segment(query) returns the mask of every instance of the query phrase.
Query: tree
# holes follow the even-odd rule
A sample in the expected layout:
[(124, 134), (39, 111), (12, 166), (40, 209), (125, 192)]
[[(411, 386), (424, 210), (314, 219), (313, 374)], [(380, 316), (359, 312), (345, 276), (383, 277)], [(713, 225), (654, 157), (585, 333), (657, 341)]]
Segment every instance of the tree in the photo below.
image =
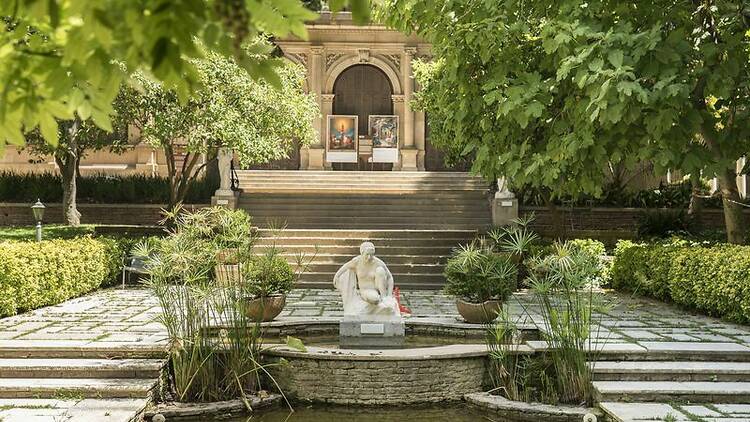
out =
[(26, 135), (26, 145), (34, 153), (40, 155), (51, 155), (54, 159), (61, 176), (62, 192), (63, 216), (65, 224), (77, 227), (80, 223), (80, 214), (77, 209), (76, 203), (77, 191), (77, 179), (80, 162), (90, 151), (108, 149), (114, 152), (120, 152), (127, 144), (127, 126), (116, 118), (113, 132), (109, 132), (102, 130), (90, 121), (85, 121), (75, 118), (58, 122), (58, 143), (54, 146), (47, 143), (37, 130)]
[[(0, 149), (8, 142), (21, 146), (25, 141), (24, 135), (38, 128), (46, 141), (55, 146), (59, 139), (58, 120), (74, 120), (73, 113), (82, 121), (90, 119), (100, 128), (111, 131), (112, 104), (121, 84), (137, 71), (146, 71), (166, 87), (173, 90), (183, 102), (199, 88), (200, 81), (192, 60), (202, 58), (204, 50), (231, 57), (254, 78), (264, 78), (277, 86), (281, 82), (275, 71), (281, 64), (281, 60), (242, 48), (243, 43), (262, 34), (274, 37), (298, 36), (306, 38), (305, 22), (318, 16), (299, 0), (141, 0), (137, 1), (25, 0), (2, 0), (0, 4), (0, 126)], [(369, 0), (330, 0), (332, 11), (350, 6), (357, 22), (366, 22), (369, 12)]]
[(196, 60), (191, 64), (196, 70), (202, 88), (185, 103), (181, 102), (177, 93), (143, 74), (136, 74), (137, 87), (131, 88), (125, 96), (127, 102), (125, 118), (138, 128), (144, 141), (163, 150), (167, 159), (168, 176), (170, 184), (170, 206), (174, 206), (185, 198), (191, 183), (211, 161), (215, 159), (220, 148), (230, 148), (236, 151), (243, 165), (247, 166), (287, 157), (295, 140), (308, 145), (315, 137), (312, 121), (319, 111), (313, 96), (303, 93), (304, 69), (298, 65), (287, 62), (276, 69), (280, 82), (277, 88), (266, 82), (254, 80), (233, 60), (214, 53), (207, 53), (207, 59)]
[(720, 181), (729, 242), (742, 243), (745, 230), (735, 178), (735, 161), (750, 149), (750, 59), (749, 51), (750, 7), (745, 2), (717, 0), (622, 2), (612, 0), (581, 3), (573, 0), (528, 2), (522, 1), (442, 0), (428, 4), (417, 0), (385, 0), (383, 7), (385, 20), (399, 29), (416, 32), (432, 43), (436, 62), (423, 65), (419, 103), (430, 115), (432, 141), (474, 158), (473, 169), (489, 178), (505, 175), (514, 184), (549, 188), (554, 195), (601, 194), (607, 164), (631, 167), (648, 159), (660, 173), (671, 167), (686, 173), (716, 174)]

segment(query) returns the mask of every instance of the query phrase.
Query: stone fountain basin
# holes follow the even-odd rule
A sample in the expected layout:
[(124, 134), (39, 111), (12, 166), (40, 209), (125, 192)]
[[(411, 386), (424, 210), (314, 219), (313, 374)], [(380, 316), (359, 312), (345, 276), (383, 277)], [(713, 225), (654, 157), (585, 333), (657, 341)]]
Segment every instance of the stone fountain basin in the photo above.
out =
[(272, 374), (284, 393), (298, 400), (339, 404), (362, 404), (373, 405), (427, 403), (447, 401), (460, 401), (466, 393), (484, 391), (488, 384), (487, 373), (487, 350), (484, 344), (456, 344), (450, 345), (417, 348), (376, 350), (349, 350), (310, 346), (305, 353), (284, 347), (273, 347), (264, 351), (265, 355), (273, 359), (283, 359), (288, 363), (272, 367)]
[[(287, 318), (263, 324), (265, 343), (263, 354), (272, 361), (286, 361), (283, 365), (273, 365), (268, 369), (286, 395), (302, 401), (338, 404), (397, 405), (459, 401), (467, 394), (485, 391), (489, 388), (487, 365), (487, 348), (484, 342), (486, 328), (481, 325), (468, 324), (449, 318), (410, 318), (406, 320), (407, 347), (399, 349), (341, 349), (335, 342), (340, 320), (336, 318), (299, 319)], [(276, 344), (272, 339), (283, 340), (287, 335), (302, 338), (307, 350), (303, 352)], [(520, 345), (517, 352), (532, 352), (531, 348)], [(532, 327), (525, 327), (529, 337), (534, 338)], [(409, 338), (419, 337), (425, 341), (410, 342)]]

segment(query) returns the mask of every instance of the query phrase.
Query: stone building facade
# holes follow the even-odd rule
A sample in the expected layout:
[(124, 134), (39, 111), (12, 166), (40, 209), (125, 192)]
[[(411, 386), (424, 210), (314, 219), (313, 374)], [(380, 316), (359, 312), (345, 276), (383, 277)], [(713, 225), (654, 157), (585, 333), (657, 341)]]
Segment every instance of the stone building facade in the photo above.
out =
[(316, 95), (322, 115), (314, 123), (318, 136), (318, 142), (300, 150), (299, 169), (318, 170), (336, 168), (327, 158), (324, 140), (328, 131), (327, 122), (328, 116), (336, 114), (359, 115), (359, 128), (364, 129), (368, 113), (397, 115), (399, 119), (399, 159), (393, 166), (394, 170), (414, 171), (426, 169), (426, 120), (423, 112), (412, 110), (410, 104), (415, 88), (412, 72), (412, 62), (414, 58), (430, 56), (430, 46), (415, 36), (409, 36), (376, 24), (360, 26), (354, 24), (349, 13), (332, 14), (328, 12), (321, 12), (320, 18), (307, 26), (309, 36), (308, 40), (290, 39), (277, 41), (285, 56), (307, 69), (307, 91)]

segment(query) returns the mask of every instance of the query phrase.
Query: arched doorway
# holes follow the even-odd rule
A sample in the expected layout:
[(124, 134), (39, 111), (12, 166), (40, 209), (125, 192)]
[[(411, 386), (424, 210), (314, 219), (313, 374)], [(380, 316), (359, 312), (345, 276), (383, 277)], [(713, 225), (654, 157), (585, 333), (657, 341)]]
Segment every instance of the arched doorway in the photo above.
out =
[[(358, 129), (359, 135), (368, 136), (368, 116), (373, 115), (388, 115), (393, 114), (393, 108), (392, 97), (393, 89), (387, 75), (375, 66), (367, 64), (358, 64), (350, 67), (343, 71), (336, 79), (333, 89), (334, 98), (332, 108), (332, 114), (345, 115), (358, 115)], [(364, 163), (333, 163), (333, 168), (340, 170), (372, 169), (377, 170), (391, 170), (393, 164), (379, 163), (371, 165)]]

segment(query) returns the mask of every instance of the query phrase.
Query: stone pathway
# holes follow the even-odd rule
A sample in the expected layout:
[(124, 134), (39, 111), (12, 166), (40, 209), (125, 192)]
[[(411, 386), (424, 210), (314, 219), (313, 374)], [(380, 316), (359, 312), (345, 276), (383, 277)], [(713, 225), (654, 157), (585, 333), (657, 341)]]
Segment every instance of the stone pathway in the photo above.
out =
[[(123, 289), (107, 289), (55, 306), (0, 320), (0, 420), (7, 422), (78, 420), (105, 421), (126, 421), (145, 404), (145, 398), (125, 400), (75, 397), (13, 398), (3, 395), (3, 385), (18, 384), (12, 368), (13, 359), (77, 358), (86, 359), (94, 366), (96, 359), (119, 357), (159, 358), (166, 343), (164, 328), (158, 321), (159, 309), (157, 301), (148, 291), (136, 288)], [(598, 337), (610, 354), (631, 360), (648, 359), (658, 356), (670, 356), (672, 361), (708, 360), (705, 365), (697, 364), (689, 370), (671, 367), (666, 363), (625, 365), (614, 362), (600, 372), (610, 372), (599, 382), (639, 383), (645, 388), (643, 373), (656, 377), (654, 383), (697, 380), (702, 383), (747, 381), (747, 364), (734, 366), (710, 361), (750, 362), (750, 327), (690, 313), (656, 301), (619, 295), (607, 295), (619, 303), (603, 315)], [(649, 413), (642, 419), (651, 420), (663, 410), (673, 412), (678, 421), (683, 415), (691, 420), (718, 421), (750, 421), (750, 404), (713, 402), (709, 404), (678, 405), (664, 403), (605, 403), (614, 420), (630, 421), (639, 409)], [(307, 319), (340, 317), (342, 313), (337, 294), (334, 290), (298, 289), (290, 294), (280, 319)], [(427, 317), (457, 322), (454, 301), (435, 291), (404, 291), (401, 295), (402, 304), (410, 308), (414, 317)], [(528, 295), (516, 294), (507, 306), (512, 317), (522, 315), (524, 309), (535, 310)], [(533, 347), (543, 348), (544, 344), (534, 343)], [(636, 381), (623, 381), (613, 375)]]

